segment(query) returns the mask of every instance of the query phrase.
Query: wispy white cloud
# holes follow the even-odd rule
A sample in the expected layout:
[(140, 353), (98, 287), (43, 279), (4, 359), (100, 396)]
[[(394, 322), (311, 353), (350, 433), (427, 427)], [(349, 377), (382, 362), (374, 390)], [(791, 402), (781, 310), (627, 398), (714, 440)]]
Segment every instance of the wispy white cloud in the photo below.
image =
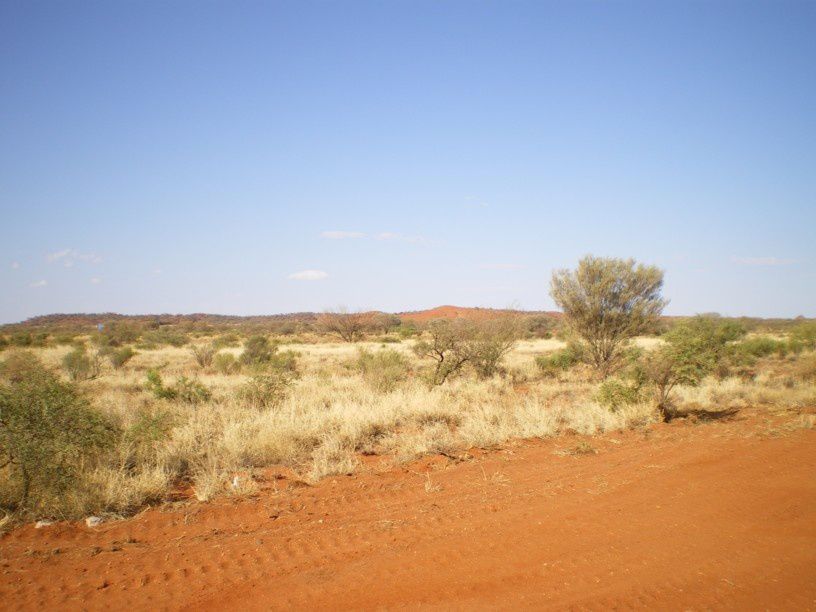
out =
[(287, 278), (294, 280), (311, 281), (315, 281), (322, 280), (328, 277), (328, 275), (325, 271), (319, 270), (305, 270), (290, 274)]
[(519, 264), (501, 263), (496, 263), (494, 264), (485, 264), (481, 266), (482, 269), (489, 270), (504, 270), (508, 271), (515, 270), (519, 270), (523, 268), (523, 266)]
[(65, 267), (71, 267), (77, 262), (81, 262), (94, 264), (98, 264), (102, 262), (102, 257), (95, 253), (89, 252), (81, 252), (74, 249), (65, 249), (47, 254), (46, 258), (50, 263), (62, 262)]
[(376, 235), (376, 239), (382, 241), (396, 241), (413, 243), (424, 242), (424, 237), (416, 235), (412, 236), (391, 232), (382, 232)]
[(90, 279), (90, 283), (96, 285), (100, 284), (102, 283), (102, 279), (98, 277), (93, 277)]
[(33, 288), (37, 288), (44, 287), (48, 284), (46, 280), (38, 280), (40, 281), (36, 281), (29, 284), (29, 287)]
[(330, 231), (325, 231), (321, 232), (321, 237), (328, 239), (333, 239), (337, 240), (342, 239), (353, 239), (364, 238), (365, 234), (361, 232), (353, 231), (347, 231), (334, 230)]
[(465, 200), (468, 205), (477, 208), (488, 208), (489, 204), (483, 201), (478, 198), (470, 196), (466, 196)]
[(790, 265), (798, 263), (796, 259), (772, 257), (731, 257), (732, 262), (742, 265), (755, 266), (779, 266)]

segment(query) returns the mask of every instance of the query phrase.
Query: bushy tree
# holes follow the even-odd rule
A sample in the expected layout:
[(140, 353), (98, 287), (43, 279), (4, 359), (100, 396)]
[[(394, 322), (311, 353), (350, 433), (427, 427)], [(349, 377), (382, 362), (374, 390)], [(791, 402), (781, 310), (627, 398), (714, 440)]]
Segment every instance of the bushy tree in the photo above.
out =
[(704, 377), (713, 372), (722, 361), (728, 357), (732, 343), (744, 335), (744, 328), (733, 322), (720, 320), (714, 317), (698, 316), (676, 325), (663, 336), (666, 343), (644, 356), (642, 363), (642, 377), (653, 384), (656, 394), (657, 407), (663, 419), (668, 420), (672, 417), (671, 394), (674, 388), (679, 385), (698, 385)]
[(468, 350), (470, 354), (470, 363), (474, 370), (480, 378), (488, 378), (499, 372), (501, 362), (505, 355), (510, 352), (522, 333), (522, 329), (519, 319), (512, 317), (502, 317), (472, 325), (469, 335), (468, 344)]
[(111, 445), (115, 439), (116, 430), (112, 424), (92, 407), (73, 384), (64, 382), (37, 361), (29, 361), (28, 366), (19, 368), (0, 385), (0, 468), (5, 470), (9, 477), (2, 487), (1, 503), (10, 510), (33, 510), (48, 512), (52, 501), (55, 506), (59, 496), (64, 494), (75, 480), (82, 465), (97, 453)]
[(563, 312), (568, 326), (580, 338), (586, 357), (602, 378), (606, 378), (619, 365), (628, 341), (652, 325), (659, 316), (668, 301), (662, 299), (663, 272), (656, 267), (638, 264), (633, 260), (587, 256), (580, 261), (576, 270), (560, 270), (553, 273), (551, 283), (551, 296)]
[(469, 336), (469, 330), (465, 322), (458, 320), (453, 321), (441, 319), (430, 322), (427, 327), (427, 338), (422, 338), (414, 344), (413, 350), (417, 356), (432, 359), (435, 363), (430, 382), (435, 385), (441, 385), (450, 377), (459, 373), (471, 358), (468, 342)]

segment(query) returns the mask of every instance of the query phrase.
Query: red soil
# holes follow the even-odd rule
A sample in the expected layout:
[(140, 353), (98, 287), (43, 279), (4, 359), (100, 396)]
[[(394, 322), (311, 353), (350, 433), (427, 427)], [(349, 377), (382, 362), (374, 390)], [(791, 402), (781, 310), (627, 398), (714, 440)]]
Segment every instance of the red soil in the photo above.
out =
[(5, 609), (243, 609), (497, 608), (816, 610), (816, 431), (786, 428), (792, 417), (742, 412), (734, 420), (697, 424), (685, 421), (593, 438), (566, 437), (542, 442), (521, 442), (495, 451), (474, 453), (466, 462), (435, 456), (405, 468), (386, 470), (372, 460), (358, 476), (328, 478), (313, 488), (272, 476), (256, 498), (148, 510), (135, 518), (91, 528), (65, 523), (38, 530), (27, 525), (0, 539), (0, 601)]

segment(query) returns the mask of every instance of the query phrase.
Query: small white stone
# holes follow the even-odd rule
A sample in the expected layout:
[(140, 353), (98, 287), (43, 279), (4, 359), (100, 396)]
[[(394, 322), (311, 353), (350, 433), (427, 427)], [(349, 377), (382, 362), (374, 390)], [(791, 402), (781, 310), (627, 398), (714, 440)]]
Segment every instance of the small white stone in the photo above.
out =
[(39, 529), (53, 525), (53, 521), (46, 519), (42, 519), (44, 520), (39, 520), (35, 523), (34, 528)]
[(86, 526), (89, 527), (95, 527), (99, 525), (104, 521), (101, 517), (94, 516), (90, 516), (85, 519)]
[(234, 489), (238, 489), (240, 485), (240, 477), (237, 475), (235, 475), (232, 480), (232, 488)]

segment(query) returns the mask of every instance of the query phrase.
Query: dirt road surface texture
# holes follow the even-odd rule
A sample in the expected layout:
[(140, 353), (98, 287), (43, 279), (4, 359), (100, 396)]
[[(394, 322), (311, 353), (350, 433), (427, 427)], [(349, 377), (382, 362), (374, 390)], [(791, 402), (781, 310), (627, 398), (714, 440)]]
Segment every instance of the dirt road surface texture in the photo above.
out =
[(701, 423), (684, 420), (621, 433), (520, 442), (489, 451), (472, 451), (461, 458), (431, 457), (400, 468), (385, 468), (382, 458), (366, 458), (360, 474), (327, 478), (315, 486), (307, 486), (282, 470), (268, 470), (257, 497), (200, 503), (185, 501), (91, 528), (75, 523), (58, 523), (46, 528), (21, 527), (0, 538), (0, 607), (7, 610), (139, 610), (491, 609), (816, 610), (816, 430), (793, 427), (793, 416), (744, 411), (727, 420)]

